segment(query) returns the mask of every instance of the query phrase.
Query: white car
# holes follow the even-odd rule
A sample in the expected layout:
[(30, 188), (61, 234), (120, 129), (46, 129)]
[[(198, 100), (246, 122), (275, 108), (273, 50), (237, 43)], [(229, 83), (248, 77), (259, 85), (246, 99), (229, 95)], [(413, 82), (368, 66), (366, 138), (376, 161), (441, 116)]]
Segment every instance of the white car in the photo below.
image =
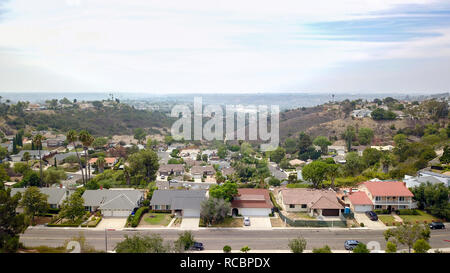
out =
[(244, 225), (246, 226), (250, 226), (250, 221), (249, 217), (244, 217)]

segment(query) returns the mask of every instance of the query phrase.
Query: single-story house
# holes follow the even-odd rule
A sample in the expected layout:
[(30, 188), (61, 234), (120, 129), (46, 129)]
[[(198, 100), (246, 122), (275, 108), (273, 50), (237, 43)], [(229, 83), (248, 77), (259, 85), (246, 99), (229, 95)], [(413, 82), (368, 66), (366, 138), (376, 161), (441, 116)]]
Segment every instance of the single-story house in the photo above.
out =
[[(11, 155), (11, 158), (13, 162), (19, 162), (23, 160), (23, 156), (27, 151), (30, 156), (30, 160), (39, 160), (39, 151), (37, 150), (23, 150), (18, 153), (19, 154), (13, 155)], [(43, 150), (40, 150), (41, 158), (43, 158), (48, 156), (52, 153), (51, 152)]]
[(359, 191), (353, 192), (351, 191), (348, 195), (344, 197), (344, 201), (348, 202), (350, 209), (354, 212), (361, 212), (372, 211), (373, 209), (373, 203), (364, 191)]
[(431, 171), (425, 170), (421, 170), (418, 172), (418, 176), (421, 177), (432, 177), (440, 181), (448, 186), (450, 186), (450, 176), (445, 174), (438, 173)]
[(113, 190), (99, 189), (101, 190), (86, 190), (82, 196), (86, 210), (92, 212), (100, 210), (104, 217), (128, 217), (132, 213), (134, 209), (139, 207), (144, 199), (144, 192), (139, 190), (130, 189)]
[[(106, 157), (104, 158), (105, 162), (105, 167), (110, 168), (111, 168), (118, 162), (118, 158), (114, 157)], [(91, 166), (95, 164), (97, 162), (98, 158), (91, 158), (89, 161), (89, 163)]]
[(304, 188), (284, 188), (278, 191), (278, 198), (283, 209), (288, 212), (305, 212), (312, 216), (340, 216), (342, 211), (344, 208), (337, 198), (336, 192), (332, 190), (323, 190)]
[(213, 166), (209, 165), (205, 166), (194, 166), (192, 167), (190, 172), (194, 179), (201, 179), (204, 175), (207, 176), (212, 176), (215, 174), (215, 170)]
[(270, 199), (269, 191), (266, 189), (244, 188), (240, 188), (237, 195), (233, 199), (231, 203), (232, 215), (253, 216), (268, 216), (272, 211), (273, 205)]
[[(39, 188), (40, 192), (48, 196), (47, 203), (49, 204), (50, 208), (60, 208), (60, 207), (65, 199), (71, 195), (74, 191), (68, 189), (62, 188)], [(26, 190), (28, 188), (12, 188), (11, 191), (11, 195), (13, 195), (19, 192), (23, 194)]]
[(234, 174), (235, 173), (235, 169), (232, 167), (227, 167), (229, 168), (224, 168), (220, 171), (222, 171), (222, 175), (227, 178)]
[(160, 176), (163, 175), (167, 176), (172, 175), (174, 175), (179, 176), (184, 174), (184, 168), (183, 164), (165, 164), (160, 166), (158, 172)]
[(201, 202), (207, 199), (207, 190), (155, 190), (153, 193), (152, 198), (150, 203), (150, 207), (152, 210), (169, 211), (184, 217), (200, 217)]

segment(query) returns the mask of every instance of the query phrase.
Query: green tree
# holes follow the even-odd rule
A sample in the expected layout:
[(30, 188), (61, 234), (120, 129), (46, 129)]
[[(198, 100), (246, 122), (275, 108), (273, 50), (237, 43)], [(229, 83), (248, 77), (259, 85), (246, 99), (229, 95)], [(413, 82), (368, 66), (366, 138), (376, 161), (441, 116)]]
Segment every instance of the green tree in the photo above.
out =
[(176, 249), (181, 252), (184, 251), (189, 250), (192, 245), (193, 247), (195, 240), (193, 234), (189, 231), (184, 231), (183, 233), (179, 234), (179, 237), (174, 243)]
[(431, 248), (429, 244), (426, 240), (422, 239), (419, 239), (414, 243), (413, 248), (414, 252), (417, 253), (427, 253)]
[(107, 138), (101, 137), (97, 137), (99, 138), (95, 138), (95, 139), (92, 143), (92, 147), (95, 149), (100, 149), (104, 147), (108, 142)]
[(358, 134), (358, 140), (360, 144), (365, 145), (369, 144), (371, 143), (374, 136), (374, 133), (372, 129), (368, 128), (360, 128)]
[(12, 253), (16, 252), (19, 246), (19, 234), (24, 232), (27, 227), (27, 221), (24, 214), (16, 214), (16, 210), (19, 204), (21, 198), (21, 194), (19, 193), (11, 197), (11, 190), (9, 189), (5, 190), (2, 183), (0, 183), (0, 249), (0, 253)]
[(388, 253), (396, 253), (397, 251), (397, 246), (394, 242), (390, 241), (388, 241), (386, 245), (386, 249), (385, 252)]
[(291, 138), (287, 138), (285, 141), (284, 145), (286, 152), (286, 153), (290, 154), (294, 154), (297, 150), (298, 149), (297, 145), (297, 141), (295, 139)]
[(228, 202), (232, 201), (234, 196), (238, 193), (237, 186), (237, 184), (232, 182), (226, 182), (220, 185), (212, 185), (210, 188), (209, 192), (210, 196), (214, 198), (223, 199)]
[(227, 151), (226, 146), (222, 145), (218, 148), (218, 157), (221, 159), (225, 159), (226, 155), (227, 155)]
[(146, 137), (146, 133), (145, 133), (144, 129), (140, 128), (136, 128), (134, 131), (134, 138), (139, 141), (138, 142), (140, 145)]
[(278, 147), (278, 148), (271, 152), (270, 156), (270, 160), (276, 163), (280, 163), (283, 158), (285, 157), (286, 153), (285, 149), (281, 147)]
[(372, 148), (368, 148), (364, 150), (363, 153), (362, 159), (367, 166), (372, 166), (379, 162), (382, 157), (382, 152), (376, 149)]
[(67, 141), (73, 145), (75, 149), (76, 154), (78, 161), (80, 170), (81, 172), (83, 185), (84, 184), (86, 183), (84, 174), (83, 169), (82, 162), (79, 155), (78, 151), (76, 148), (76, 143), (75, 143), (78, 139), (78, 133), (74, 130), (69, 130), (66, 136)]
[(298, 145), (299, 153), (302, 154), (308, 151), (308, 148), (312, 146), (312, 141), (310, 136), (303, 132), (302, 131), (299, 135), (298, 141)]
[(156, 179), (156, 173), (159, 167), (159, 160), (157, 155), (154, 151), (150, 150), (142, 150), (129, 156), (128, 160), (130, 171), (133, 176), (140, 175), (144, 178), (147, 183)]
[(352, 126), (348, 126), (346, 130), (342, 135), (342, 137), (346, 142), (347, 146), (347, 150), (349, 151), (351, 150), (352, 142), (356, 139), (356, 135), (355, 128)]
[(346, 161), (345, 165), (343, 167), (344, 172), (348, 175), (351, 176), (355, 176), (364, 170), (365, 166), (365, 165), (361, 157), (355, 152), (350, 152), (345, 156)]
[(150, 234), (149, 236), (135, 235), (131, 237), (125, 234), (125, 240), (121, 241), (116, 245), (115, 250), (118, 253), (166, 253), (170, 252), (170, 246), (164, 243), (163, 238), (158, 234)]
[(314, 188), (319, 188), (326, 177), (328, 168), (328, 164), (322, 161), (315, 161), (311, 163), (304, 166), (302, 170), (302, 175), (304, 179), (305, 180), (311, 183)]
[(87, 182), (90, 178), (90, 165), (88, 159), (88, 150), (90, 146), (91, 146), (95, 139), (94, 138), (88, 131), (84, 130), (83, 130), (79, 133), (78, 137), (83, 146), (85, 159), (86, 164), (85, 175), (85, 181)]
[(414, 195), (414, 200), (416, 200), (420, 209), (424, 209), (428, 210), (432, 214), (438, 217), (441, 217), (446, 219), (450, 219), (450, 204), (448, 201), (448, 197), (450, 194), (450, 189), (441, 183), (435, 184), (428, 183), (424, 183), (419, 186), (412, 188), (411, 190)]
[(328, 154), (328, 146), (332, 144), (326, 137), (322, 136), (319, 136), (314, 139), (313, 144), (319, 146), (321, 149), (322, 154)]
[(104, 171), (104, 169), (106, 161), (105, 161), (104, 157), (99, 157), (96, 162), (97, 168), (98, 166), (98, 171), (99, 173), (103, 173)]
[(43, 178), (42, 161), (41, 152), (42, 142), (44, 139), (44, 137), (42, 135), (38, 134), (36, 135), (35, 135), (32, 141), (36, 147), (38, 147), (39, 160), (40, 176), (40, 182), (42, 186), (43, 184)]
[(65, 200), (64, 200), (59, 213), (62, 218), (70, 219), (72, 223), (76, 221), (74, 220), (81, 217), (85, 214), (84, 201), (81, 195), (74, 193)]
[(225, 218), (230, 210), (230, 203), (225, 201), (224, 199), (214, 198), (209, 198), (209, 199), (202, 202), (201, 205), (200, 217), (206, 226), (207, 225), (221, 223)]
[(44, 171), (44, 177), (43, 179), (45, 184), (48, 185), (57, 184), (61, 182), (61, 180), (65, 180), (67, 177), (67, 175), (64, 170), (55, 168), (56, 167), (51, 167)]
[(443, 155), (439, 158), (440, 162), (443, 164), (450, 164), (450, 146), (446, 145), (444, 149)]
[(370, 253), (370, 251), (364, 243), (360, 243), (353, 249), (353, 253)]
[(400, 244), (404, 245), (408, 247), (408, 251), (410, 254), (412, 248), (417, 240), (422, 239), (428, 241), (430, 237), (430, 230), (427, 225), (417, 224), (412, 225), (410, 224), (404, 224), (395, 228), (388, 229), (384, 232), (384, 236), (387, 242), (392, 238), (396, 244)]
[(23, 194), (20, 204), (24, 209), (27, 214), (31, 216), (31, 220), (33, 224), (35, 223), (34, 218), (36, 214), (47, 212), (48, 206), (47, 200), (48, 196), (40, 192), (39, 188), (35, 187), (28, 187)]
[(288, 245), (292, 253), (302, 253), (306, 248), (307, 243), (305, 239), (303, 237), (299, 237), (291, 240), (290, 239)]

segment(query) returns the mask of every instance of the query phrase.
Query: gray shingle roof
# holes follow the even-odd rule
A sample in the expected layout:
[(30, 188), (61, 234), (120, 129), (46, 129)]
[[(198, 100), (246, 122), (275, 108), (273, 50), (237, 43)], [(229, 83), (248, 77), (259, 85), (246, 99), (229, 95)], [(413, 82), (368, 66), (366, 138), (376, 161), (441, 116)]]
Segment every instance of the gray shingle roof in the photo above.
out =
[[(82, 197), (84, 200), (84, 205), (87, 206), (98, 206), (98, 207), (106, 205), (109, 203), (111, 203), (107, 206), (114, 207), (117, 209), (126, 209), (130, 207), (125, 202), (118, 200), (123, 198), (122, 196), (117, 200), (113, 202), (111, 201), (122, 195), (126, 196), (127, 199), (137, 206), (139, 200), (143, 197), (144, 193), (138, 190), (103, 190), (87, 190), (83, 193)], [(124, 205), (124, 207), (119, 207), (120, 205)]]
[[(61, 200), (65, 197), (67, 191), (68, 192), (69, 192), (67, 196), (69, 196), (74, 192), (63, 188), (39, 188), (41, 193), (42, 193), (48, 196), (47, 200), (48, 204), (59, 204)], [(18, 192), (24, 193), (27, 188), (12, 188), (11, 191), (12, 196)]]
[(101, 204), (100, 209), (130, 209), (130, 210), (134, 209), (137, 205), (136, 201), (134, 204), (125, 194), (121, 194), (106, 202), (102, 205)]
[(170, 205), (172, 209), (176, 210), (181, 209), (200, 209), (201, 202), (206, 199), (206, 190), (158, 190), (154, 191), (150, 205), (154, 206), (155, 205)]

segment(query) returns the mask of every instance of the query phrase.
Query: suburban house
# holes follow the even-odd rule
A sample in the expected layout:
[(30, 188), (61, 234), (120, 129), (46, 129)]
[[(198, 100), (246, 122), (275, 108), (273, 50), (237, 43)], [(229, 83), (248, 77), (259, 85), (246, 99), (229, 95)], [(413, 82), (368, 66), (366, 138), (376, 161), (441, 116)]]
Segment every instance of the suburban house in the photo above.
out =
[(292, 159), (294, 160), (290, 160), (289, 163), (292, 166), (299, 166), (305, 164), (306, 164), (306, 162), (302, 160), (296, 159)]
[(207, 190), (154, 190), (150, 204), (150, 209), (157, 211), (170, 211), (181, 216), (186, 217), (200, 217), (201, 202), (207, 199)]
[(70, 152), (66, 153), (61, 153), (55, 154), (53, 158), (49, 158), (48, 162), (51, 164), (54, 164), (55, 159), (57, 163), (58, 164), (62, 164), (66, 158), (73, 156), (76, 156), (76, 152)]
[[(73, 192), (74, 191), (63, 188), (39, 188), (40, 192), (48, 196), (47, 203), (49, 204), (50, 208), (60, 208), (60, 207), (65, 199), (70, 196)], [(28, 188), (12, 188), (11, 191), (11, 195), (14, 195), (19, 192), (23, 194), (26, 190)]]
[(339, 155), (345, 155), (346, 149), (346, 147), (344, 146), (334, 145), (330, 145), (332, 146), (328, 146), (328, 151), (334, 153), (335, 153)]
[(139, 190), (130, 189), (112, 190), (101, 189), (99, 190), (86, 190), (82, 196), (86, 210), (92, 212), (100, 210), (104, 217), (128, 217), (132, 213), (134, 209), (139, 207), (144, 199), (144, 192)]
[(268, 216), (272, 211), (273, 205), (270, 199), (269, 191), (266, 189), (244, 188), (240, 188), (237, 195), (233, 199), (231, 203), (232, 215), (253, 216)]
[(380, 151), (392, 151), (394, 148), (395, 147), (391, 145), (387, 145), (385, 146), (371, 146), (370, 148), (376, 149)]
[[(13, 155), (11, 155), (11, 158), (13, 162), (19, 162), (23, 160), (23, 156), (27, 151), (30, 156), (30, 160), (39, 160), (39, 151), (37, 150), (23, 150), (18, 153), (19, 154)], [(51, 152), (43, 150), (41, 150), (40, 153), (42, 158), (49, 156), (51, 153)]]
[(205, 166), (194, 166), (192, 167), (190, 172), (194, 179), (200, 179), (204, 177), (202, 176), (212, 176), (215, 174), (215, 170), (213, 166), (209, 165)]
[(183, 164), (166, 164), (160, 166), (158, 172), (160, 176), (164, 175), (167, 176), (172, 175), (179, 176), (184, 174), (184, 168)]
[(442, 184), (446, 185), (444, 182), (433, 176), (420, 176), (412, 177), (414, 176), (405, 175), (404, 179), (403, 177), (403, 182), (405, 182), (407, 188), (411, 188), (422, 185), (423, 184), (429, 183), (432, 184)]
[(284, 188), (279, 190), (277, 195), (279, 202), (285, 211), (290, 212), (305, 212), (312, 216), (340, 216), (342, 211), (344, 208), (342, 204), (338, 201), (335, 190), (323, 190), (304, 188)]
[(345, 196), (344, 197), (344, 202), (346, 202), (349, 206), (352, 212), (361, 212), (372, 211), (373, 209), (373, 203), (371, 199), (367, 196), (366, 192), (362, 191), (357, 191), (353, 192), (350, 188), (350, 192)]
[(392, 210), (405, 209), (409, 209), (413, 208), (414, 204), (412, 199), (413, 195), (410, 190), (406, 187), (406, 183), (398, 181), (369, 181), (363, 183), (359, 185), (359, 190), (366, 193), (368, 197), (373, 203), (375, 209), (383, 209)]
[(231, 177), (231, 174), (232, 176), (235, 172), (235, 169), (232, 167), (227, 167), (229, 168), (224, 168), (220, 171), (222, 171), (222, 175), (227, 178)]
[(197, 155), (201, 153), (200, 149), (191, 147), (189, 148), (184, 148), (180, 150), (180, 157), (185, 158), (190, 158), (195, 160), (197, 157)]
[(46, 146), (49, 147), (58, 147), (63, 146), (66, 139), (66, 136), (61, 136), (54, 138), (50, 138), (46, 140)]
[[(118, 158), (114, 157), (106, 157), (104, 158), (105, 162), (105, 167), (110, 168), (114, 167), (114, 165), (118, 162)], [(91, 166), (97, 163), (98, 158), (91, 158), (89, 161), (89, 163)]]

